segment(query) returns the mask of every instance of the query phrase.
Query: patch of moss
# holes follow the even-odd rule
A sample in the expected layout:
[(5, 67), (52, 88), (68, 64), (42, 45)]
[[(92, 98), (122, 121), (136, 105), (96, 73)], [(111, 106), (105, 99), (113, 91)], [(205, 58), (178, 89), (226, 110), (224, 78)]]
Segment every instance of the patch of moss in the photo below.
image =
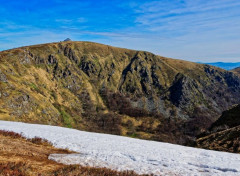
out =
[(65, 126), (69, 128), (72, 128), (72, 119), (70, 115), (66, 112), (63, 110), (61, 111), (60, 112), (60, 113), (62, 117), (64, 125)]
[(33, 83), (32, 83), (28, 86), (32, 87), (30, 88), (38, 92), (40, 91), (38, 87), (36, 87), (38, 86)]
[(59, 112), (62, 118), (63, 126), (70, 128), (73, 128), (73, 123), (74, 125), (73, 119), (71, 115), (65, 111), (64, 107), (63, 107), (59, 104), (54, 103), (53, 106), (54, 104), (54, 106)]
[(133, 133), (127, 133), (127, 137), (128, 136), (132, 138), (137, 138), (138, 136), (135, 132)]

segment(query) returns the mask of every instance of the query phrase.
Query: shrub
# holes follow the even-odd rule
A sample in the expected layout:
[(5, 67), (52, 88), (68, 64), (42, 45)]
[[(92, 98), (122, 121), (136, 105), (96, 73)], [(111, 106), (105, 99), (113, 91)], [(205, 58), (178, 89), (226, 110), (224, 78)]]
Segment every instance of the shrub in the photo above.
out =
[(38, 137), (34, 137), (36, 138), (28, 139), (28, 140), (33, 143), (39, 145), (43, 145), (52, 146), (52, 143), (45, 139), (40, 138)]
[(13, 176), (23, 176), (25, 175), (25, 171), (28, 170), (29, 170), (29, 168), (25, 163), (21, 162), (17, 163), (13, 162), (8, 162), (10, 163), (0, 163), (0, 175)]
[(110, 110), (114, 112), (116, 112), (120, 114), (124, 114), (133, 117), (146, 117), (148, 116), (153, 117), (157, 117), (159, 118), (163, 116), (159, 113), (155, 112), (149, 112), (146, 110), (142, 108), (133, 107), (129, 99), (127, 98), (122, 94), (118, 92), (115, 93), (110, 91), (106, 89), (104, 89), (100, 91), (100, 94), (104, 101), (104, 102), (109, 109)]
[(8, 131), (0, 130), (0, 135), (4, 136), (8, 136), (15, 139), (21, 138), (33, 143), (39, 145), (45, 145), (52, 146), (52, 143), (45, 139), (44, 139), (37, 137), (32, 138), (28, 139), (23, 136), (22, 135), (22, 134), (17, 133), (10, 131)]
[(22, 135), (11, 131), (8, 131), (0, 130), (0, 135), (7, 136), (9, 136), (13, 138), (23, 138)]

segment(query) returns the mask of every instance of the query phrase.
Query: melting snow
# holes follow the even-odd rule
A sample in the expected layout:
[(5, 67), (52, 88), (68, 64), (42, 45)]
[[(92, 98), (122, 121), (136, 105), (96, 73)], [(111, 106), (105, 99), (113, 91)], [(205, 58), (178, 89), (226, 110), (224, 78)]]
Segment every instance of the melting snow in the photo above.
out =
[(204, 175), (208, 176), (217, 175), (225, 175), (229, 176), (240, 175), (240, 155), (224, 152), (220, 152), (175, 145), (166, 143), (142, 140), (112, 135), (93, 133), (71, 129), (53, 126), (4, 121), (0, 121), (0, 129), (21, 133), (28, 138), (39, 137), (46, 139), (51, 142), (58, 148), (65, 148), (80, 153), (78, 154), (69, 154), (65, 155), (61, 154), (51, 154), (48, 158), (65, 164), (78, 164), (99, 167), (106, 167), (117, 170), (133, 170), (136, 172), (141, 174), (152, 173), (156, 175)]

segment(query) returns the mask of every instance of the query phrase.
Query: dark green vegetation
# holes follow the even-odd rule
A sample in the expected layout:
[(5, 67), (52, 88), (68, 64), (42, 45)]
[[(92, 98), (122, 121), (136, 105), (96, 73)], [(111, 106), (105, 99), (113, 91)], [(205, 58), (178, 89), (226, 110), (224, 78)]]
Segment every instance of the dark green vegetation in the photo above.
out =
[(197, 141), (197, 145), (204, 148), (223, 151), (231, 152), (240, 153), (240, 105), (237, 105), (231, 109), (223, 112), (222, 116), (214, 123), (212, 125), (207, 133), (203, 134), (204, 137), (199, 138)]
[(236, 104), (240, 103), (240, 78), (231, 72), (211, 66), (161, 57), (148, 52), (123, 49), (89, 42), (60, 42), (19, 48), (1, 52), (0, 57), (0, 119), (56, 125), (91, 131), (115, 134), (141, 138), (189, 145), (194, 140), (195, 136), (205, 131), (220, 116), (221, 112)]

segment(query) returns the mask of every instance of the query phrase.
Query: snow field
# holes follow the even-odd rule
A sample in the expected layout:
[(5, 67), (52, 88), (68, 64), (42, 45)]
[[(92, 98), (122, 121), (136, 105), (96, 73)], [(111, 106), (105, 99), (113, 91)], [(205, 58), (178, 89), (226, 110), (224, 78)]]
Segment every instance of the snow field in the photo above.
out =
[(72, 151), (79, 152), (76, 154), (50, 154), (49, 159), (66, 164), (79, 164), (87, 166), (101, 167), (105, 167), (120, 171), (125, 170), (133, 170), (140, 174), (148, 174), (152, 173), (155, 175), (169, 175), (210, 176), (214, 175), (219, 176), (231, 176), (240, 175), (240, 155), (224, 152), (220, 152), (194, 148), (171, 144), (159, 142), (136, 139), (112, 135), (87, 132), (72, 129), (53, 126), (22, 123), (18, 122), (0, 121), (0, 129), (19, 133), (28, 138), (40, 137), (52, 142), (55, 147), (64, 149), (66, 148)]

